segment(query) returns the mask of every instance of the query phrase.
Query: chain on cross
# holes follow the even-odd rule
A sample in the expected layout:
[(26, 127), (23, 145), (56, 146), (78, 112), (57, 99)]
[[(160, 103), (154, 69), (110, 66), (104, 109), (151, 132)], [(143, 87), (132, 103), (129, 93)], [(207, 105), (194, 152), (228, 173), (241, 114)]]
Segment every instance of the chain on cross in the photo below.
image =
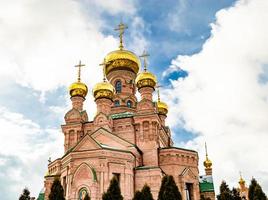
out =
[(82, 81), (81, 80), (81, 67), (85, 66), (85, 64), (82, 64), (81, 61), (82, 60), (80, 60), (78, 65), (75, 65), (75, 67), (78, 67), (78, 82)]
[(125, 29), (129, 28), (124, 24), (122, 22), (117, 26), (119, 27), (114, 29), (115, 31), (119, 31), (119, 35), (120, 41), (119, 49), (122, 50), (124, 48), (123, 43), (123, 36)]

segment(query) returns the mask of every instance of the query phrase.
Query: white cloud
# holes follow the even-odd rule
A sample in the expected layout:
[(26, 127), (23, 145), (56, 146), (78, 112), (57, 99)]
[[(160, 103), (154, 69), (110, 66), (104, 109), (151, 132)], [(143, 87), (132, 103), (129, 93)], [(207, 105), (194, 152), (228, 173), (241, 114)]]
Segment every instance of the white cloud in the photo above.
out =
[(2, 138), (0, 154), (0, 174), (1, 182), (0, 180), (2, 198), (3, 200), (12, 199), (17, 199), (22, 190), (26, 186), (28, 186), (33, 195), (37, 195), (37, 193), (43, 186), (43, 177), (46, 171), (47, 159), (50, 155), (53, 159), (60, 157), (63, 153), (63, 148), (58, 148), (59, 146), (63, 146), (63, 135), (59, 129), (43, 129), (37, 124), (18, 113), (11, 112), (4, 107), (0, 107), (0, 116), (1, 138)]
[[(169, 70), (172, 71), (178, 67), (189, 72), (189, 76), (184, 79), (180, 79), (172, 82), (172, 89), (165, 89), (163, 97), (171, 105), (169, 106), (177, 109), (172, 109), (168, 118), (173, 130), (179, 125), (183, 124), (185, 128), (195, 133), (197, 137), (193, 140), (184, 145), (187, 147), (194, 148), (201, 152), (200, 157), (201, 162), (204, 158), (204, 141), (207, 141), (209, 145), (209, 154), (214, 163), (214, 175), (217, 188), (223, 178), (233, 186), (238, 186), (237, 181), (239, 176), (238, 172), (242, 171), (248, 182), (253, 175), (258, 179), (268, 194), (268, 162), (267, 158), (268, 148), (267, 144), (268, 138), (268, 86), (267, 79), (268, 49), (268, 1), (264, 0), (241, 0), (232, 7), (228, 9), (223, 9), (216, 14), (216, 21), (212, 26), (211, 36), (205, 43), (201, 52), (191, 56), (179, 56), (174, 60), (173, 64), (178, 66), (171, 66)], [(260, 76), (267, 78), (260, 81)]]

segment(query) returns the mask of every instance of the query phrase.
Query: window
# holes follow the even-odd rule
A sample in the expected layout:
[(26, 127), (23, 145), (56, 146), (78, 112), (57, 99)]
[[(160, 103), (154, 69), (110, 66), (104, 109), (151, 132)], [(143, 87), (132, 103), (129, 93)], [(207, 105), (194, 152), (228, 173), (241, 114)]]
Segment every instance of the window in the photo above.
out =
[(80, 188), (79, 195), (79, 200), (83, 200), (87, 194), (88, 195), (89, 195), (87, 189), (86, 188), (82, 188), (81, 190)]
[(132, 107), (132, 101), (128, 100), (127, 103), (127, 107), (130, 108)]
[(119, 100), (116, 100), (115, 99), (114, 104), (116, 107), (119, 106), (120, 106), (120, 104)]
[(120, 80), (118, 80), (117, 82), (116, 80), (115, 87), (116, 93), (121, 93), (122, 89), (122, 84)]

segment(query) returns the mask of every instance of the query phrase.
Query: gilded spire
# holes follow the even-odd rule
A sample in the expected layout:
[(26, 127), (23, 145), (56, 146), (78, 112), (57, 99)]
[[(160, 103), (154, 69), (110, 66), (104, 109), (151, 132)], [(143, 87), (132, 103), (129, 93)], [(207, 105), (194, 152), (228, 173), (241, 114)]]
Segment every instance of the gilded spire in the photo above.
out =
[(143, 58), (144, 62), (144, 70), (146, 73), (147, 69), (147, 59), (150, 55), (144, 50), (142, 55), (138, 57)]
[(119, 27), (114, 29), (115, 31), (119, 31), (120, 44), (119, 47), (120, 50), (123, 50), (124, 46), (123, 45), (123, 36), (125, 29), (129, 28), (124, 24), (122, 22), (117, 26)]
[(209, 159), (208, 156), (207, 145), (205, 142), (206, 159), (204, 162), (204, 165), (206, 169), (211, 169), (212, 165), (212, 163)]
[(106, 60), (105, 59), (104, 57), (103, 63), (99, 64), (99, 65), (103, 67), (103, 82), (106, 82), (106, 79), (105, 68), (107, 64)]
[(245, 180), (243, 179), (241, 171), (239, 172), (240, 174), (240, 178), (239, 182), (240, 186), (244, 185), (245, 184)]
[(81, 67), (85, 66), (85, 64), (81, 64), (81, 60), (80, 60), (78, 65), (76, 65), (74, 66), (78, 68), (78, 82), (82, 81), (81, 80)]

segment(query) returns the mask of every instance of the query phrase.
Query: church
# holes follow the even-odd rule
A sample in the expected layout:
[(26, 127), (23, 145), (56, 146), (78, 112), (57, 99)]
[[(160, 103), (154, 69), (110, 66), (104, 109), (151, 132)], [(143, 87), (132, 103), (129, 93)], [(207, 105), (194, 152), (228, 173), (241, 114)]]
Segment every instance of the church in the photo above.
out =
[[(66, 200), (82, 200), (86, 192), (92, 200), (101, 200), (103, 194), (109, 186), (111, 180), (115, 175), (119, 181), (122, 194), (125, 200), (131, 200), (136, 190), (141, 190), (145, 183), (150, 186), (154, 199), (157, 199), (163, 175), (172, 175), (182, 195), (183, 200), (197, 200), (201, 199), (201, 194), (213, 200), (215, 199), (214, 188), (212, 178), (212, 164), (207, 156), (204, 163), (206, 170), (206, 176), (200, 177), (198, 167), (199, 157), (196, 151), (173, 146), (170, 130), (165, 121), (169, 110), (167, 104), (160, 99), (159, 89), (157, 89), (157, 77), (147, 69), (146, 57), (146, 53), (139, 57), (132, 52), (124, 48), (123, 41), (123, 36), (126, 26), (120, 22), (118, 28), (120, 41), (119, 49), (108, 53), (104, 58), (103, 67), (104, 75), (103, 80), (95, 85), (92, 91), (98, 111), (91, 122), (88, 118), (87, 111), (82, 108), (89, 90), (86, 84), (81, 81), (81, 61), (78, 66), (78, 80), (70, 85), (69, 92), (72, 106), (65, 116), (65, 123), (61, 126), (64, 137), (64, 155), (48, 164), (48, 171), (44, 178), (44, 199), (48, 200), (51, 186), (55, 178), (59, 178), (63, 186)], [(158, 99), (153, 99), (153, 93), (158, 90)], [(144, 60), (143, 68), (142, 70), (140, 58)], [(141, 96), (137, 99), (137, 91)]]

